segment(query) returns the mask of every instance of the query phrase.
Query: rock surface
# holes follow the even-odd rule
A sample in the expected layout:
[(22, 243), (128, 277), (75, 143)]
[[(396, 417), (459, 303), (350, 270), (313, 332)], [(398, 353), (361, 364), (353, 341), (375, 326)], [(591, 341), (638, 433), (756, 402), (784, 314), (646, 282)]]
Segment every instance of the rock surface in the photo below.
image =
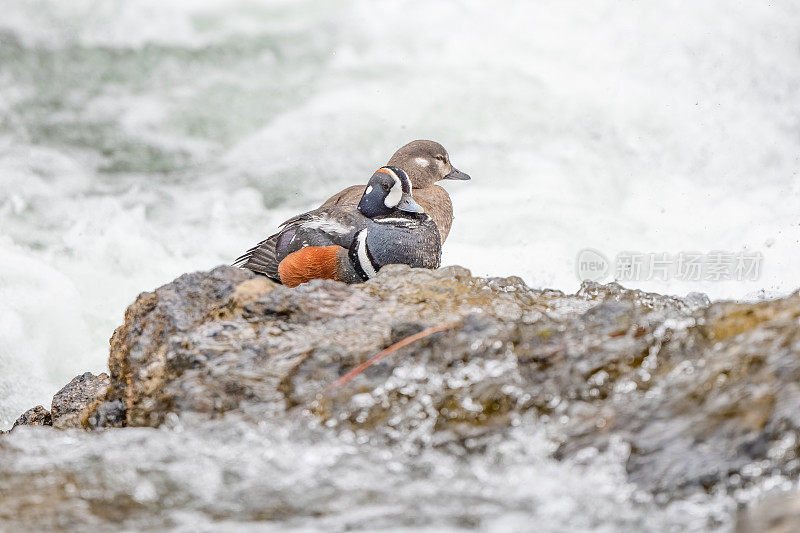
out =
[[(800, 295), (759, 303), (710, 303), (702, 295), (674, 298), (625, 289), (617, 285), (584, 284), (576, 295), (528, 288), (519, 278), (477, 279), (460, 266), (428, 271), (393, 265), (365, 284), (350, 285), (318, 280), (292, 290), (230, 266), (183, 276), (155, 291), (140, 295), (111, 339), (110, 377), (80, 375), (53, 399), (53, 426), (97, 429), (125, 426), (204, 427), (229, 418), (252, 424), (305, 424), (381, 446), (401, 445), (409, 455), (431, 450), (460, 455), (495, 449), (499, 438), (526, 426), (544, 431), (558, 461), (579, 462), (595, 455), (625, 450), (624, 473), (627, 481), (664, 503), (698, 495), (731, 494), (760, 485), (766, 477), (797, 480), (800, 466)], [(436, 325), (448, 327), (399, 350), (337, 389), (329, 386), (348, 371), (398, 340)], [(0, 452), (19, 453), (0, 438)], [(221, 515), (239, 516), (228, 508)]]
[(87, 415), (97, 407), (93, 404), (104, 397), (110, 383), (109, 376), (104, 373), (96, 376), (89, 372), (76, 377), (56, 394), (53, 399), (51, 408), (52, 426), (61, 429), (73, 427), (78, 428), (84, 426)]
[(33, 408), (29, 409), (18, 418), (13, 425), (12, 429), (18, 426), (24, 425), (37, 426), (52, 426), (52, 417), (50, 412), (40, 405), (38, 405)]
[[(620, 437), (633, 448), (628, 466), (630, 477), (653, 491), (671, 493), (683, 487), (745, 484), (750, 476), (742, 467), (763, 461), (763, 467), (795, 477), (800, 470), (795, 439), (800, 422), (794, 413), (800, 412), (800, 296), (757, 304), (719, 304), (711, 307), (701, 298), (685, 300), (587, 283), (576, 296), (529, 289), (518, 279), (478, 279), (457, 266), (431, 272), (393, 266), (388, 273), (360, 287), (319, 280), (293, 290), (237, 270), (225, 269), (183, 276), (171, 284), (139, 297), (112, 338), (110, 365), (113, 385), (106, 400), (124, 402), (127, 425), (158, 426), (169, 413), (198, 413), (209, 416), (256, 407), (260, 416), (280, 416), (293, 409), (308, 410), (324, 422), (406, 439), (411, 435), (440, 442), (507, 428), (516, 415), (532, 410), (543, 417), (563, 419), (556, 435), (562, 456), (590, 447), (603, 449), (611, 436)], [(351, 385), (327, 393), (326, 386), (371, 355), (407, 335), (437, 325), (452, 325), (355, 379)]]
[(41, 406), (37, 406), (23, 413), (14, 424), (14, 428), (21, 425), (35, 425), (52, 426), (60, 429), (85, 427), (86, 419), (90, 411), (94, 413), (97, 408), (95, 404), (105, 396), (110, 381), (108, 375), (104, 373), (96, 376), (89, 371), (76, 377), (53, 396), (50, 412)]

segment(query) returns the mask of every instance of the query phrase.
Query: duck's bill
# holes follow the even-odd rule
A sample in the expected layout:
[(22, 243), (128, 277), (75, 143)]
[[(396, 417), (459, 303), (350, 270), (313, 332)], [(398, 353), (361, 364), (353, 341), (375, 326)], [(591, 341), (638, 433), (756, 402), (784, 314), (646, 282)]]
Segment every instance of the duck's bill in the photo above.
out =
[(424, 209), (408, 194), (403, 194), (400, 203), (396, 206), (399, 210), (412, 213), (424, 213)]
[(457, 168), (453, 168), (449, 174), (445, 175), (443, 179), (462, 180), (470, 180), (471, 178), (469, 175), (456, 169)]

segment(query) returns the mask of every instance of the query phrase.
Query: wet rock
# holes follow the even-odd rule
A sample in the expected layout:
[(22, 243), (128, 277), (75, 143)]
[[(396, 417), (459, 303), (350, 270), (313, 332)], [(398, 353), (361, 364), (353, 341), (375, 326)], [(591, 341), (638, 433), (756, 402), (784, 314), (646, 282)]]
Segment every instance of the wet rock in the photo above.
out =
[(125, 425), (126, 415), (125, 407), (122, 401), (118, 399), (117, 400), (97, 402), (90, 411), (86, 413), (85, 419), (86, 421), (85, 426), (90, 429), (96, 429), (118, 427), (122, 427)]
[(786, 299), (755, 304), (717, 304), (696, 318), (697, 324), (670, 338), (659, 351), (660, 364), (650, 372), (655, 394), (638, 393), (617, 406), (612, 429), (619, 428), (635, 448), (628, 465), (631, 478), (655, 491), (672, 492), (675, 488), (700, 484), (708, 489), (720, 483), (732, 489), (749, 484), (768, 474), (778, 474), (796, 479), (800, 471), (800, 420), (796, 414), (800, 408), (800, 297), (794, 295)]
[[(124, 408), (127, 425), (160, 425), (169, 413), (217, 416), (233, 410), (273, 417), (308, 413), (324, 424), (371, 432), (373, 436), (441, 444), (493, 433), (508, 427), (523, 413), (534, 412), (544, 421), (559, 420), (550, 430), (560, 445), (556, 456), (565, 457), (587, 448), (604, 449), (611, 437), (620, 437), (631, 446), (629, 477), (653, 492), (748, 483), (746, 466), (765, 461), (767, 467), (791, 476), (797, 475), (796, 448), (786, 444), (798, 427), (789, 414), (798, 407), (796, 340), (797, 297), (764, 304), (710, 304), (700, 296), (683, 299), (627, 290), (616, 284), (585, 283), (577, 295), (528, 289), (519, 279), (479, 279), (457, 266), (431, 272), (393, 266), (363, 286), (317, 281), (291, 290), (234, 269), (217, 269), (208, 274), (191, 274), (138, 299), (112, 340), (112, 386), (106, 399), (113, 403), (118, 421)], [(369, 369), (344, 388), (327, 389), (339, 376), (389, 345), (426, 328), (441, 325), (450, 326)], [(98, 428), (109, 418), (100, 411), (92, 420)]]
[(53, 427), (61, 429), (82, 427), (90, 408), (94, 409), (94, 403), (104, 397), (110, 382), (109, 376), (104, 373), (96, 376), (89, 371), (76, 377), (53, 396), (51, 411)]
[(169, 407), (170, 396), (164, 392), (172, 377), (168, 372), (166, 355), (167, 345), (172, 338), (187, 334), (213, 317), (213, 313), (220, 311), (223, 301), (229, 305), (227, 312), (235, 312), (243, 304), (246, 308), (245, 298), (234, 297), (234, 287), (254, 276), (243, 270), (227, 267), (220, 267), (208, 273), (185, 274), (169, 284), (149, 293), (143, 293), (126, 311), (124, 324), (115, 331), (111, 339), (111, 352), (109, 362), (111, 386), (108, 396), (109, 400), (121, 400), (126, 407), (127, 422), (134, 425), (158, 424)]
[(388, 344), (402, 323), (419, 329), (430, 324), (456, 324), (462, 317), (478, 312), (498, 320), (533, 322), (542, 316), (548, 301), (564, 297), (559, 293), (548, 293), (533, 301), (538, 292), (529, 290), (519, 279), (491, 280), (473, 279), (465, 269), (454, 267), (433, 272), (394, 267), (374, 281), (357, 287), (320, 279), (296, 289), (278, 286), (239, 269), (219, 268), (210, 273), (186, 275), (152, 293), (142, 294), (126, 313), (126, 322), (112, 337), (110, 362), (112, 385), (106, 399), (124, 402), (127, 425), (160, 425), (168, 413), (199, 413), (215, 416), (248, 404), (277, 414), (292, 406), (307, 403), (334, 378)]
[[(421, 449), (482, 449), (524, 420), (535, 419), (554, 444), (555, 458), (569, 459), (603, 451), (613, 444), (627, 448), (626, 475), (641, 488), (668, 500), (696, 492), (730, 491), (756, 484), (767, 475), (798, 479), (800, 464), (800, 295), (754, 304), (710, 303), (702, 294), (679, 298), (626, 289), (617, 284), (585, 283), (576, 295), (528, 288), (519, 278), (476, 278), (459, 266), (430, 271), (391, 265), (367, 283), (355, 285), (319, 280), (291, 289), (230, 266), (187, 275), (137, 298), (111, 340), (109, 387), (101, 399), (95, 391), (80, 398), (88, 408), (72, 409), (68, 418), (54, 407), (54, 425), (77, 424), (90, 428), (200, 424), (233, 414), (251, 422), (302, 420), (375, 442), (396, 443)], [(393, 344), (434, 326), (442, 329), (392, 353), (342, 386), (331, 387), (342, 375)]]
[(38, 405), (24, 413), (14, 422), (12, 429), (18, 426), (24, 425), (37, 426), (52, 426), (52, 420), (51, 413), (42, 406)]

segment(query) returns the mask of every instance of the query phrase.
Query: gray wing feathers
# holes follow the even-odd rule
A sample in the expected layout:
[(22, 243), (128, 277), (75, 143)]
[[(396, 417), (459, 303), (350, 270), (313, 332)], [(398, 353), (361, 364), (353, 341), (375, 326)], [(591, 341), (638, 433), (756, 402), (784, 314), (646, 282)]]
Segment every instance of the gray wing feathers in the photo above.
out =
[(234, 261), (233, 265), (249, 269), (255, 272), (263, 274), (274, 280), (279, 281), (278, 269), (279, 261), (276, 255), (276, 245), (279, 234), (275, 234), (254, 246)]
[(349, 247), (355, 232), (365, 225), (365, 217), (355, 210), (343, 210), (338, 207), (324, 207), (292, 217), (280, 225), (281, 231), (262, 241), (239, 257), (233, 264), (265, 275), (279, 282), (278, 265), (288, 254), (304, 246), (325, 246), (333, 244)]

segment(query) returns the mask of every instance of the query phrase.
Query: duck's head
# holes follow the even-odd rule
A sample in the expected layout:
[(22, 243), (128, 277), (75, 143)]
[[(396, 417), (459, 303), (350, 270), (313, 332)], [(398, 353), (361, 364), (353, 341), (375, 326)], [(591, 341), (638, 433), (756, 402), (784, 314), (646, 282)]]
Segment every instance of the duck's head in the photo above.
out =
[(395, 152), (387, 164), (403, 169), (408, 175), (414, 188), (420, 189), (431, 186), (437, 181), (444, 179), (469, 180), (470, 176), (452, 166), (447, 152), (441, 144), (430, 140), (415, 140), (405, 145)]
[(412, 198), (411, 193), (412, 188), (410, 179), (404, 171), (394, 166), (384, 166), (376, 171), (370, 179), (359, 203), (358, 208), (361, 213), (370, 218), (388, 215), (396, 209), (410, 213), (424, 213), (424, 209)]

